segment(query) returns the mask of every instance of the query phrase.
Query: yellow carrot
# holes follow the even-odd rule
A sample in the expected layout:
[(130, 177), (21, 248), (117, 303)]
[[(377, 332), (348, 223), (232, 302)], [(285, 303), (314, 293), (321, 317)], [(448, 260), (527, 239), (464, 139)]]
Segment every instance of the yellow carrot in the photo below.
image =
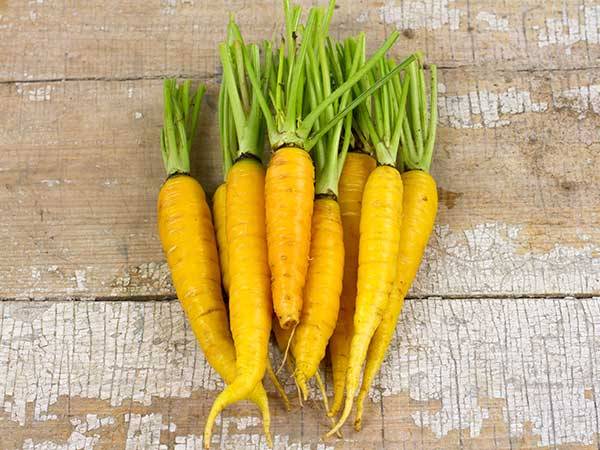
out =
[(227, 188), (226, 183), (222, 183), (217, 189), (214, 194), (212, 204), (214, 223), (219, 254), (219, 259), (223, 286), (225, 293), (229, 293), (229, 264), (228, 247), (226, 233), (226, 192)]
[[(430, 114), (428, 118), (426, 114), (425, 91), (423, 68), (415, 65), (410, 68), (411, 94), (409, 98), (409, 107), (414, 108), (417, 113), (413, 117), (425, 118), (429, 120), (412, 121), (404, 126), (402, 163), (407, 170), (402, 176), (404, 186), (403, 213), (397, 275), (390, 298), (390, 305), (372, 340), (368, 353), (361, 387), (357, 400), (357, 409), (354, 427), (358, 432), (362, 425), (363, 402), (382, 363), (396, 327), (397, 320), (401, 312), (404, 300), (417, 272), (434, 224), (438, 202), (436, 183), (429, 171), (435, 138), (437, 118), (437, 97), (436, 66), (431, 64), (431, 87)], [(414, 139), (420, 139), (420, 145), (415, 145)], [(415, 127), (420, 128), (420, 132), (414, 132)]]
[[(337, 423), (326, 435), (330, 436), (339, 430), (351, 413), (354, 397), (359, 387), (361, 371), (372, 339), (388, 307), (390, 295), (397, 271), (402, 205), (403, 188), (401, 175), (395, 167), (408, 88), (407, 76), (403, 81), (397, 73), (390, 83), (386, 84), (375, 94), (370, 108), (366, 105), (360, 105), (355, 123), (355, 132), (366, 147), (374, 149), (379, 166), (371, 172), (364, 188), (360, 221), (360, 231), (357, 282), (357, 292), (353, 324), (353, 331), (346, 373), (346, 396), (343, 411)], [(362, 87), (368, 87), (378, 76), (382, 77), (391, 74), (395, 63), (381, 60), (379, 66), (367, 76)]]
[(367, 153), (351, 152), (347, 156), (340, 178), (339, 187), (339, 201), (342, 224), (345, 253), (343, 283), (342, 292), (340, 298), (340, 307), (335, 330), (329, 342), (330, 356), (332, 367), (334, 395), (330, 412), (332, 416), (337, 414), (343, 401), (345, 378), (353, 330), (353, 319), (355, 306), (358, 259), (359, 227), (360, 222), (363, 190), (369, 175), (375, 168), (376, 164), (375, 159)]
[(292, 344), (292, 351), (296, 366), (294, 376), (306, 401), (307, 397), (307, 387), (306, 382), (317, 372), (319, 365), (325, 354), (326, 347), (335, 327), (338, 314), (340, 293), (341, 293), (344, 256), (343, 237), (339, 206), (336, 200), (330, 197), (323, 197), (315, 199), (312, 222), (311, 259), (308, 273), (304, 304), (299, 324), (296, 329)]
[[(199, 89), (192, 104), (189, 97), (189, 81), (178, 88), (173, 80), (165, 80), (165, 126), (161, 135), (161, 141), (164, 161), (168, 176), (159, 193), (157, 205), (158, 227), (161, 242), (171, 273), (176, 292), (191, 327), (208, 362), (227, 383), (232, 383), (236, 376), (236, 354), (229, 328), (226, 309), (222, 297), (218, 258), (210, 210), (203, 190), (199, 183), (189, 175), (189, 153), (198, 115), (204, 87)], [(270, 418), (267, 396), (260, 382), (248, 396), (260, 409), (267, 441), (271, 440), (269, 430)], [(175, 123), (184, 123), (185, 127), (175, 131)]]
[(364, 400), (380, 367), (395, 330), (398, 317), (402, 309), (404, 298), (417, 272), (433, 226), (437, 209), (437, 190), (435, 180), (426, 172), (414, 170), (402, 174), (404, 186), (403, 214), (396, 280), (390, 298), (390, 303), (378, 328), (372, 340), (368, 351), (366, 365), (364, 370), (362, 384), (357, 400), (357, 409), (355, 423), (355, 429), (360, 430)]
[[(236, 146), (234, 162), (228, 173), (226, 195), (226, 225), (230, 279), (229, 294), (230, 324), (236, 352), (236, 377), (215, 400), (209, 413), (204, 430), (204, 446), (209, 446), (214, 422), (221, 411), (229, 405), (245, 398), (263, 378), (267, 366), (269, 337), (271, 332), (272, 306), (266, 240), (265, 207), (265, 171), (261, 163), (262, 152), (259, 135), (256, 131), (261, 129), (260, 112), (255, 102), (243, 104), (250, 99), (240, 93), (246, 81), (242, 70), (236, 70), (243, 61), (232, 57), (242, 49), (252, 52), (255, 70), (260, 70), (259, 48), (253, 45), (246, 47), (242, 40), (233, 38), (233, 42), (219, 46), (224, 73), (223, 84), (226, 91), (224, 106), (230, 108), (234, 118), (234, 124), (222, 123), (221, 127), (229, 127), (223, 132), (232, 138), (225, 145), (236, 139)], [(235, 34), (231, 29), (234, 25), (230, 23), (230, 33)]]

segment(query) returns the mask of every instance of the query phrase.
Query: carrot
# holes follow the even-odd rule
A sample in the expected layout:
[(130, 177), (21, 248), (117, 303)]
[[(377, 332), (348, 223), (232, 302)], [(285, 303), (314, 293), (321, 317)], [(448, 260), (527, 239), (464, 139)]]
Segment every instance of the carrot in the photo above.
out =
[[(272, 280), (273, 304), (280, 325), (285, 329), (295, 327), (300, 319), (310, 248), (310, 231), (312, 211), (314, 172), (308, 153), (325, 134), (371, 93), (365, 93), (328, 121), (323, 120), (324, 114), (340, 98), (347, 92), (379, 61), (398, 38), (398, 33), (394, 32), (374, 55), (347, 80), (314, 106), (308, 107), (309, 94), (306, 86), (315, 83), (310, 80), (312, 72), (323, 73), (323, 57), (311, 58), (311, 49), (315, 48), (315, 40), (327, 34), (335, 2), (331, 0), (326, 12), (319, 8), (311, 8), (305, 25), (298, 24), (302, 9), (298, 6), (290, 7), (289, 0), (284, 0), (286, 29), (284, 43), (277, 55), (278, 64), (266, 94), (260, 92), (260, 81), (250, 65), (246, 64), (250, 80), (258, 97), (265, 119), (269, 140), (274, 153), (267, 169), (266, 202), (267, 239)], [(376, 89), (387, 80), (381, 80)]]
[[(410, 66), (410, 84), (409, 109), (415, 108), (418, 114), (411, 117), (419, 120), (411, 120), (409, 126), (404, 126), (402, 163), (407, 170), (402, 175), (404, 186), (403, 213), (397, 275), (390, 297), (390, 304), (370, 344), (361, 387), (357, 400), (357, 410), (354, 424), (356, 431), (360, 430), (362, 422), (363, 403), (375, 376), (380, 368), (394, 333), (398, 317), (401, 312), (404, 300), (417, 272), (435, 221), (438, 200), (435, 180), (429, 173), (434, 143), (437, 118), (437, 96), (436, 67), (431, 64), (431, 95), (429, 120), (422, 120), (426, 113), (425, 91), (423, 70), (420, 65), (417, 73), (416, 64)], [(412, 135), (416, 126), (423, 130), (420, 134), (421, 144), (415, 147)]]
[[(364, 125), (365, 129), (360, 133), (361, 139), (367, 139), (374, 150), (380, 165), (372, 171), (367, 180), (363, 193), (361, 214), (357, 282), (357, 290), (352, 337), (346, 375), (346, 397), (343, 412), (337, 423), (326, 435), (330, 436), (340, 429), (350, 414), (355, 394), (359, 386), (360, 373), (367, 354), (368, 347), (389, 303), (389, 297), (396, 274), (399, 247), (403, 188), (401, 175), (395, 166), (403, 119), (408, 83), (405, 81), (403, 86), (399, 74), (373, 96), (371, 105), (362, 104), (358, 111), (360, 118), (357, 122), (359, 127)], [(378, 76), (383, 77), (390, 72), (387, 61), (383, 60), (366, 78), (365, 84), (373, 83)]]
[(226, 102), (225, 89), (222, 85), (219, 94), (219, 123), (225, 125), (220, 127), (220, 135), (223, 163), (224, 182), (217, 188), (213, 196), (212, 202), (214, 223), (217, 241), (223, 288), (227, 295), (229, 291), (229, 262), (226, 229), (226, 181), (229, 170), (232, 164), (232, 157), (230, 149), (233, 144), (230, 137), (225, 133), (225, 129), (228, 129), (232, 120), (231, 113)]
[[(236, 25), (232, 21), (228, 29), (233, 36), (229, 43), (220, 45), (220, 51), (224, 74), (223, 85), (226, 90), (223, 107), (229, 108), (233, 118), (232, 124), (220, 122), (221, 127), (226, 127), (222, 134), (232, 138), (221, 142), (233, 156), (233, 164), (227, 176), (226, 203), (226, 227), (230, 276), (229, 301), (231, 328), (236, 354), (236, 377), (215, 400), (207, 418), (204, 433), (205, 446), (210, 446), (212, 427), (219, 413), (228, 405), (246, 398), (263, 377), (268, 364), (268, 343), (271, 330), (272, 304), (270, 290), (270, 276), (267, 256), (264, 199), (265, 170), (262, 164), (261, 125), (261, 114), (255, 100), (248, 94), (241, 56), (242, 50), (250, 52), (254, 69), (260, 73), (261, 69), (259, 49), (256, 45), (246, 46), (242, 40)], [(266, 46), (267, 54), (271, 53), (270, 47)]]
[(228, 248), (226, 236), (226, 197), (227, 187), (226, 183), (222, 183), (216, 190), (213, 196), (212, 203), (212, 207), (217, 245), (218, 249), (222, 283), (225, 293), (229, 293), (229, 271)]
[[(305, 400), (307, 399), (307, 381), (317, 373), (320, 362), (324, 357), (328, 342), (335, 328), (339, 307), (339, 302), (342, 285), (344, 258), (343, 233), (339, 205), (337, 201), (338, 181), (350, 143), (352, 116), (348, 115), (343, 122), (339, 123), (322, 137), (313, 150), (313, 157), (316, 173), (315, 196), (311, 228), (310, 259), (306, 280), (301, 316), (294, 335), (291, 348), (296, 365), (294, 375), (297, 384)], [(345, 65), (341, 64), (338, 54), (333, 50), (330, 41), (327, 49), (325, 45), (325, 36), (321, 33), (309, 55), (309, 61), (321, 60), (321, 70), (313, 70), (308, 75), (307, 91), (309, 98), (309, 106), (314, 107), (331, 93), (333, 83), (340, 84), (355, 73), (360, 63), (360, 53), (356, 51), (352, 61)], [(324, 112), (323, 121), (330, 120), (350, 103), (350, 90)]]
[[(190, 83), (186, 82), (178, 88), (174, 80), (165, 80), (164, 86), (165, 106), (165, 124), (161, 136), (161, 147), (168, 178), (160, 189), (158, 200), (158, 228), (163, 250), (166, 256), (177, 294), (191, 327), (208, 362), (227, 383), (232, 383), (236, 376), (236, 353), (230, 332), (225, 305), (222, 299), (217, 251), (210, 212), (203, 189), (197, 181), (189, 175), (190, 168), (189, 157), (192, 139), (196, 128), (204, 86), (198, 89), (192, 102), (190, 98)], [(246, 396), (258, 406), (263, 417), (264, 430), (267, 440), (271, 441), (269, 429), (270, 419), (267, 396), (260, 383)]]
[(375, 169), (376, 163), (375, 159), (369, 154), (360, 152), (349, 152), (346, 159), (340, 178), (339, 187), (339, 201), (343, 233), (343, 237), (345, 252), (343, 282), (340, 300), (340, 307), (336, 327), (329, 343), (330, 355), (333, 378), (333, 390), (334, 394), (330, 412), (332, 416), (337, 414), (343, 402), (345, 379), (351, 339), (353, 332), (353, 319), (355, 306), (358, 259), (359, 226), (361, 214), (362, 196), (365, 184), (370, 173)]

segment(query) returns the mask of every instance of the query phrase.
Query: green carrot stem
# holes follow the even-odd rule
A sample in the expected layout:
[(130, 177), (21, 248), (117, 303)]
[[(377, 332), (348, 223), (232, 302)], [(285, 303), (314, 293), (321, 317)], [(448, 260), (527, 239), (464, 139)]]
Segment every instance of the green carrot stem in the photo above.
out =
[(189, 80), (178, 86), (175, 79), (165, 79), (163, 85), (163, 96), (164, 102), (163, 127), (161, 131), (161, 151), (165, 168), (168, 176), (178, 173), (189, 174), (190, 170), (190, 157), (191, 147), (197, 126), (201, 101), (205, 91), (205, 86), (201, 85), (196, 91), (194, 97), (190, 99), (190, 84)]

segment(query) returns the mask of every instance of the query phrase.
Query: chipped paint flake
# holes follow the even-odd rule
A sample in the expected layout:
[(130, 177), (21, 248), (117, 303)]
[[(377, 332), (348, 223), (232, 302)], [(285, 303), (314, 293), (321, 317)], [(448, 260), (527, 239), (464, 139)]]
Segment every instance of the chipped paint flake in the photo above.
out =
[(477, 14), (476, 19), (477, 21), (482, 22), (486, 24), (486, 28), (492, 31), (498, 31), (505, 32), (509, 31), (509, 24), (508, 19), (489, 12), (482, 11)]
[(502, 299), (450, 301), (440, 299), (414, 300), (407, 303), (372, 396), (400, 394), (407, 391), (412, 400), (426, 402), (436, 399), (440, 404), (439, 410), (422, 411), (412, 415), (415, 424), (429, 428), (439, 438), (453, 430), (468, 429), (471, 437), (479, 437), (483, 421), (489, 418), (489, 410), (479, 404), (479, 399), (506, 399), (504, 415), (512, 437), (523, 436), (526, 424), (533, 424), (532, 433), (540, 438), (540, 447), (570, 443), (593, 444), (596, 431), (594, 398), (585, 397), (586, 388), (598, 393), (600, 381), (593, 371), (600, 358), (593, 348), (600, 337), (600, 327), (592, 325), (600, 323), (600, 297), (589, 300)]
[[(438, 102), (439, 120), (442, 125), (454, 128), (495, 128), (509, 125), (508, 116), (532, 112), (542, 112), (548, 110), (547, 102), (534, 102), (531, 97), (532, 93), (514, 88), (510, 88), (502, 92), (493, 92), (486, 90), (472, 91), (467, 94), (459, 95), (441, 95)], [(439, 88), (440, 93), (446, 93), (446, 86), (440, 83)]]
[(553, 92), (553, 104), (556, 109), (569, 109), (579, 113), (579, 118), (584, 118), (587, 112), (590, 111), (596, 114), (600, 114), (600, 85), (596, 84), (597, 85), (582, 86), (560, 91)]
[(57, 186), (61, 184), (61, 180), (55, 179), (47, 179), (39, 181), (49, 187), (53, 187)]
[(91, 431), (96, 430), (108, 425), (113, 425), (115, 422), (114, 418), (109, 416), (98, 419), (98, 416), (94, 414), (88, 414), (85, 421), (75, 417), (71, 418), (71, 424), (73, 427), (73, 431), (66, 442), (60, 443), (48, 440), (36, 442), (32, 439), (26, 439), (23, 444), (22, 449), (25, 450), (93, 450), (100, 440), (100, 435), (94, 432), (91, 436), (86, 434)]
[(82, 291), (87, 290), (86, 281), (86, 270), (75, 270), (75, 274), (76, 288), (77, 290)]
[[(595, 435), (594, 396), (588, 392), (600, 392), (600, 382), (593, 369), (600, 364), (600, 354), (594, 350), (600, 338), (600, 298), (555, 300), (529, 299), (444, 300), (440, 299), (408, 300), (391, 347), (371, 395), (375, 398), (404, 393), (417, 402), (439, 402), (439, 408), (428, 408), (413, 416), (414, 422), (441, 437), (454, 430), (467, 429), (472, 437), (478, 436), (491, 413), (478, 399), (500, 399), (506, 401), (505, 418), (512, 437), (522, 436), (530, 422), (542, 445), (569, 443), (592, 443)], [(218, 390), (223, 385), (208, 367), (185, 320), (178, 302), (65, 302), (28, 304), (5, 302), (0, 319), (0, 402), (9, 419), (27, 427), (25, 411), (31, 407), (34, 421), (48, 420), (48, 410), (62, 396), (108, 400), (115, 407), (129, 399), (149, 405), (153, 396), (163, 398), (189, 398), (198, 389)], [(218, 422), (219, 432), (214, 434), (217, 443), (226, 442), (232, 449), (266, 448), (258, 414), (254, 417), (225, 417)], [(132, 414), (125, 416), (127, 428), (127, 448), (158, 448), (162, 435), (176, 430), (160, 413)], [(87, 441), (92, 448), (98, 427), (115, 424), (111, 416), (88, 415), (72, 418), (71, 447), (61, 443), (28, 441), (26, 449), (71, 449)], [(304, 449), (303, 445), (284, 435), (274, 435), (275, 449)], [(198, 436), (175, 436), (176, 448), (195, 448), (203, 443)]]
[(398, 29), (418, 29), (423, 28), (429, 30), (435, 30), (447, 25), (452, 31), (460, 29), (460, 18), (464, 13), (463, 11), (452, 7), (456, 0), (432, 0), (410, 1), (401, 2), (398, 6), (397, 1), (391, 0), (387, 0), (382, 8), (380, 8), (380, 17), (383, 22), (396, 25)]
[(425, 295), (429, 293), (442, 291), (451, 294), (461, 295), (465, 292), (486, 294), (520, 292), (532, 293), (549, 292), (600, 292), (600, 244), (582, 241), (585, 245), (579, 248), (572, 247), (556, 243), (550, 251), (543, 253), (523, 251), (521, 235), (523, 227), (519, 225), (510, 225), (497, 223), (479, 224), (478, 226), (459, 233), (452, 232), (448, 226), (440, 225), (436, 227), (435, 232), (430, 241), (420, 273), (413, 285), (412, 293)]
[(587, 42), (590, 44), (596, 44), (600, 43), (600, 5), (586, 6), (581, 7), (583, 19), (581, 22), (578, 16), (568, 16), (565, 11), (560, 18), (547, 18), (545, 21), (545, 27), (538, 28), (538, 43), (539, 47), (544, 47), (552, 45), (557, 45), (564, 46), (567, 55), (571, 53), (571, 47), (579, 42)]
[(125, 422), (129, 424), (128, 427), (126, 441), (126, 450), (133, 450), (151, 448), (160, 449), (160, 439), (161, 431), (164, 426), (162, 422), (162, 415), (158, 413), (147, 414), (149, 415), (131, 414), (125, 415)]

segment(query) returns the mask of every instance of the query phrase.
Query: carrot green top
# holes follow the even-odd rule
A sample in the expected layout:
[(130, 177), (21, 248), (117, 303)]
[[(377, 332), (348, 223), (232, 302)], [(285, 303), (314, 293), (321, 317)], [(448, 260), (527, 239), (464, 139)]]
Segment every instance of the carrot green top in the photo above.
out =
[(173, 79), (165, 79), (164, 84), (164, 123), (161, 132), (161, 147), (164, 165), (168, 176), (175, 174), (190, 174), (190, 152), (192, 143), (197, 127), (201, 102), (205, 91), (205, 85), (200, 85), (192, 97), (190, 90), (191, 83), (189, 80), (180, 85)]
[[(305, 24), (300, 24), (301, 10), (299, 6), (290, 6), (289, 0), (283, 0), (284, 6), (286, 28), (283, 43), (274, 56), (273, 73), (265, 93), (261, 91), (261, 81), (252, 64), (249, 52), (245, 52), (244, 59), (248, 76), (257, 94), (258, 101), (265, 118), (268, 137), (272, 148), (276, 150), (284, 146), (293, 146), (310, 151), (323, 136), (357, 105), (368, 96), (370, 92), (363, 93), (336, 115), (331, 115), (331, 106), (353, 87), (385, 54), (398, 38), (398, 32), (393, 32), (377, 52), (336, 89), (327, 89), (327, 82), (321, 82), (324, 96), (311, 104), (310, 94), (311, 90), (307, 85), (316, 83), (326, 72), (323, 65), (327, 59), (325, 55), (311, 50), (319, 47), (319, 42), (327, 35), (335, 4), (335, 0), (330, 0), (327, 10), (317, 7), (311, 8)], [(388, 80), (379, 80), (378, 87)], [(329, 116), (329, 120), (322, 119)]]
[[(356, 110), (354, 125), (354, 132), (361, 145), (368, 153), (375, 154), (377, 161), (381, 164), (395, 166), (406, 115), (406, 106), (411, 77), (411, 69), (417, 65), (421, 54), (417, 53), (401, 64), (405, 68), (404, 77), (398, 72), (392, 77), (391, 82), (385, 85)], [(394, 61), (390, 60), (380, 60), (378, 65), (371, 70), (359, 83), (355, 89), (366, 89), (375, 82), (377, 78), (387, 76), (396, 65)], [(352, 48), (357, 44), (348, 40), (344, 46)]]
[(219, 47), (220, 55), (223, 68), (223, 78), (219, 98), (219, 124), (224, 163), (225, 176), (230, 166), (238, 159), (250, 154), (259, 160), (263, 158), (264, 136), (264, 118), (260, 109), (257, 92), (253, 85), (248, 83), (244, 63), (244, 55), (248, 56), (248, 60), (253, 70), (261, 80), (261, 85), (259, 91), (265, 90), (271, 74), (272, 56), (271, 44), (266, 41), (263, 47), (264, 61), (261, 65), (260, 50), (256, 44), (245, 45), (239, 28), (231, 18), (228, 27), (228, 40)]
[(428, 172), (430, 169), (437, 128), (437, 69), (435, 65), (430, 65), (431, 78), (430, 87), (429, 115), (427, 109), (426, 86), (423, 64), (416, 63), (409, 66), (410, 85), (407, 103), (407, 114), (403, 123), (401, 136), (402, 144), (400, 163), (403, 170), (422, 170)]

